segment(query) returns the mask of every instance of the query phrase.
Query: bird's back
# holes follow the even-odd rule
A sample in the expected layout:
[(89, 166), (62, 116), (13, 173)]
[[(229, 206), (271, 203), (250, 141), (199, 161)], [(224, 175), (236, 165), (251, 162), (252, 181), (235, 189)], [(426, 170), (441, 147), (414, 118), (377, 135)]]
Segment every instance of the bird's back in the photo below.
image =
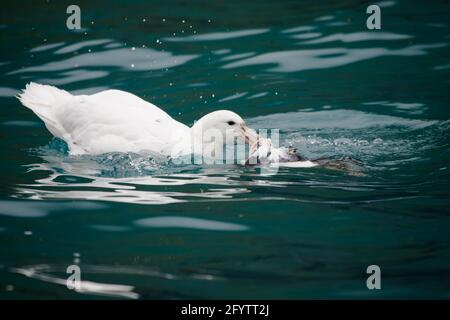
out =
[[(45, 123), (52, 134), (66, 141), (72, 154), (99, 154), (109, 152), (138, 152), (144, 150), (149, 150), (162, 153), (188, 133), (189, 128), (173, 119), (164, 111), (152, 104), (130, 93), (119, 90), (107, 90), (91, 95), (81, 95), (75, 96), (65, 91), (49, 86), (34, 84), (30, 84), (19, 97), (22, 103), (34, 111)], [(50, 99), (49, 96), (56, 96), (56, 99)]]

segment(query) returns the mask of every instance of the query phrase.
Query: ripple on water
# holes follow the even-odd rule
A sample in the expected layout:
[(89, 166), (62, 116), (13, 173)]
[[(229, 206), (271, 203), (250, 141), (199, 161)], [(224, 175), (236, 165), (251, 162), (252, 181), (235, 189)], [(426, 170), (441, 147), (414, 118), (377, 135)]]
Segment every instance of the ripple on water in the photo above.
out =
[(250, 229), (247, 226), (240, 224), (225, 222), (204, 219), (192, 218), (188, 217), (168, 216), (162, 217), (155, 217), (142, 219), (135, 221), (135, 224), (139, 226), (155, 228), (179, 228), (196, 229), (203, 230), (226, 231), (244, 231)]
[(185, 42), (208, 41), (214, 41), (232, 39), (244, 37), (257, 35), (265, 33), (269, 31), (269, 29), (251, 29), (247, 30), (232, 31), (222, 32), (218, 32), (203, 34), (199, 34), (182, 37), (168, 37), (164, 39), (165, 41), (178, 42)]
[(280, 51), (260, 54), (253, 57), (229, 63), (222, 66), (223, 69), (230, 69), (250, 66), (255, 65), (275, 65), (275, 67), (269, 67), (266, 71), (275, 72), (296, 72), (308, 70), (328, 69), (334, 67), (342, 66), (361, 61), (387, 56), (408, 56), (423, 55), (427, 53), (427, 49), (439, 48), (445, 46), (445, 43), (435, 43), (437, 44), (415, 45), (399, 49), (391, 49), (379, 47), (369, 48), (359, 48), (357, 49), (345, 48), (308, 49)]
[[(21, 19), (19, 9), (0, 27), (5, 50), (1, 50), (0, 67), (5, 79), (0, 89), (3, 162), (0, 208), (2, 244), (0, 274), (6, 289), (0, 296), (8, 298), (72, 298), (105, 296), (109, 298), (217, 298), (258, 295), (263, 298), (368, 297), (374, 292), (361, 290), (361, 272), (368, 263), (384, 264), (390, 288), (383, 296), (409, 297), (433, 291), (437, 297), (448, 296), (445, 283), (448, 262), (449, 136), (448, 105), (448, 19), (443, 2), (432, 6), (410, 5), (405, 1), (382, 1), (384, 22), (382, 31), (364, 31), (367, 16), (362, 1), (353, 0), (303, 7), (299, 1), (262, 3), (257, 14), (251, 15), (254, 5), (239, 4), (241, 10), (230, 18), (229, 3), (220, 10), (212, 2), (190, 3), (189, 10), (158, 7), (154, 16), (128, 10), (127, 19), (92, 3), (92, 9), (102, 13), (96, 22), (80, 32), (69, 34), (65, 28), (51, 28), (54, 15), (35, 15), (41, 24), (13, 24)], [(259, 167), (187, 165), (150, 155), (112, 153), (99, 156), (68, 156), (66, 145), (55, 139), (46, 147), (30, 150), (47, 142), (50, 136), (40, 121), (13, 98), (27, 81), (47, 82), (81, 95), (112, 88), (127, 90), (153, 102), (188, 124), (200, 115), (218, 108), (229, 108), (241, 114), (252, 127), (281, 129), (281, 145), (290, 144), (306, 157), (351, 157), (351, 163), (364, 163), (365, 177), (321, 168), (280, 168), (277, 174), (263, 174)], [(78, 293), (66, 290), (67, 264), (80, 263), (83, 285)], [(100, 27), (119, 18), (113, 29)], [(150, 2), (143, 2), (138, 8), (151, 8)]]
[(16, 96), (19, 91), (19, 90), (13, 88), (5, 87), (0, 87), (0, 97), (12, 97)]
[[(256, 196), (261, 196), (258, 188), (262, 186), (279, 187), (297, 185), (308, 185), (309, 173), (315, 172), (314, 184), (321, 183), (320, 169), (283, 168), (274, 176), (266, 176), (260, 175), (257, 168), (247, 168), (239, 166), (209, 166), (182, 164), (175, 165), (166, 157), (154, 154), (114, 153), (96, 156), (67, 156), (67, 148), (63, 142), (55, 140), (49, 146), (33, 151), (44, 161), (27, 166), (29, 172), (45, 172), (45, 177), (41, 177), (28, 185), (21, 185), (16, 188), (19, 197), (34, 199), (79, 199), (156, 205), (187, 202), (210, 201), (233, 201), (251, 199)], [(267, 128), (267, 124), (282, 131), (281, 145), (291, 145), (297, 148), (302, 155), (313, 159), (327, 157), (353, 157), (362, 161), (369, 170), (368, 174), (374, 174), (378, 171), (399, 170), (409, 164), (420, 162), (427, 152), (435, 148), (438, 141), (449, 128), (448, 123), (435, 120), (420, 120), (353, 110), (337, 109), (326, 109), (319, 111), (301, 111), (260, 116), (248, 119), (249, 125), (256, 128)], [(169, 225), (174, 221), (159, 221), (158, 219), (146, 221), (155, 225), (163, 222)], [(197, 221), (184, 221), (178, 225), (194, 225)], [(366, 189), (366, 185), (362, 182), (354, 188)], [(324, 173), (324, 182), (330, 177)], [(402, 104), (386, 103), (397, 107)]]
[(9, 200), (5, 201), (0, 201), (0, 215), (4, 215), (9, 216), (25, 218), (36, 218), (45, 216), (52, 212), (58, 211), (71, 210), (97, 210), (105, 208), (105, 206), (100, 204), (89, 202), (85, 202), (81, 201), (76, 203), (64, 202), (59, 203), (57, 207), (54, 202), (32, 201)]
[[(326, 36), (319, 39), (304, 41), (303, 44), (320, 44), (322, 43), (338, 41), (346, 43), (377, 40), (377, 41), (388, 40), (398, 40), (409, 39), (413, 36), (403, 34), (399, 34), (387, 32), (356, 32), (354, 33), (339, 33)], [(293, 36), (295, 38), (299, 37)]]
[[(62, 85), (87, 80), (98, 79), (110, 75), (110, 71), (104, 68), (109, 67), (130, 71), (139, 71), (162, 70), (182, 65), (200, 56), (197, 54), (183, 54), (177, 55), (172, 53), (167, 50), (159, 50), (148, 48), (125, 48), (122, 44), (111, 39), (97, 39), (93, 40), (81, 41), (77, 43), (64, 46), (52, 46), (43, 48), (40, 46), (35, 48), (35, 54), (44, 54), (56, 48), (52, 53), (63, 58), (62, 60), (57, 60), (39, 65), (31, 66), (11, 71), (7, 75), (24, 74), (24, 77), (38, 73), (41, 77), (33, 81)], [(51, 77), (42, 77), (42, 71), (45, 74), (51, 74)], [(82, 51), (74, 56), (72, 52)], [(115, 45), (114, 49), (110, 45)]]
[[(209, 273), (201, 270), (186, 270), (175, 273), (171, 272), (165, 272), (156, 267), (125, 265), (97, 265), (85, 263), (81, 265), (82, 274), (80, 287), (73, 290), (79, 294), (127, 299), (138, 299), (143, 295), (147, 295), (153, 291), (154, 298), (160, 297), (165, 294), (160, 288), (161, 292), (153, 287), (141, 286), (141, 288), (131, 285), (116, 283), (112, 283), (117, 277), (117, 282), (123, 281), (124, 276), (133, 277), (133, 279), (144, 280), (141, 284), (159, 280), (170, 281), (193, 281), (200, 284), (226, 280), (223, 276)], [(27, 265), (16, 268), (11, 268), (10, 271), (35, 280), (66, 287), (67, 283), (66, 265), (50, 264), (41, 264), (37, 265)], [(89, 280), (91, 278), (108, 277), (108, 283)], [(180, 295), (180, 298), (186, 298), (186, 296)], [(195, 296), (191, 294), (189, 297)]]

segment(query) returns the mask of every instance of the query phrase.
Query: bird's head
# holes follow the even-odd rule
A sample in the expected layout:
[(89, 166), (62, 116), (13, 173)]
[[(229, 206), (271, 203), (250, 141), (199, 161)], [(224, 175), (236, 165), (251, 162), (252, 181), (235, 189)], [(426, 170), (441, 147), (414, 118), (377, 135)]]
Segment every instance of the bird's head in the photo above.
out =
[(192, 128), (196, 136), (201, 138), (201, 142), (211, 141), (211, 136), (216, 137), (220, 134), (222, 137), (223, 144), (230, 139), (236, 138), (240, 141), (249, 144), (250, 146), (255, 145), (258, 141), (259, 137), (255, 130), (248, 127), (243, 119), (237, 114), (231, 111), (225, 110), (219, 110), (210, 113), (204, 116), (194, 124)]

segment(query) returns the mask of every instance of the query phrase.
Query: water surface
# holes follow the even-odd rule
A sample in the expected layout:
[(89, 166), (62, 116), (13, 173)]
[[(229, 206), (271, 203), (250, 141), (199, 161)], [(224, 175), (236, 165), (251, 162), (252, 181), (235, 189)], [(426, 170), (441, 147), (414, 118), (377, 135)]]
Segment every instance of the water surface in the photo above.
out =
[[(65, 4), (49, 1), (3, 4), (0, 25), (0, 150), (0, 298), (115, 298), (138, 299), (231, 298), (448, 298), (450, 281), (450, 184), (449, 175), (450, 137), (449, 79), (450, 71), (450, 6), (447, 2), (381, 1), (382, 31), (366, 30), (366, 1), (347, 0), (323, 2), (309, 1), (207, 2), (78, 2), (82, 11), (82, 31), (74, 32), (65, 29)], [(63, 142), (53, 139), (39, 119), (13, 97), (28, 81), (57, 85), (76, 94), (91, 93), (110, 88), (127, 90), (163, 108), (176, 119), (190, 125), (207, 112), (226, 108), (241, 114), (253, 128), (280, 128), (282, 144), (295, 146), (302, 155), (310, 158), (350, 156), (363, 162), (366, 168), (365, 176), (318, 168), (281, 168), (276, 175), (264, 175), (258, 167), (176, 165), (165, 159), (128, 154), (70, 157)], [(66, 267), (78, 263), (82, 272), (83, 287), (80, 293), (66, 289)], [(366, 286), (366, 267), (375, 264), (382, 268), (382, 291), (369, 291)]]

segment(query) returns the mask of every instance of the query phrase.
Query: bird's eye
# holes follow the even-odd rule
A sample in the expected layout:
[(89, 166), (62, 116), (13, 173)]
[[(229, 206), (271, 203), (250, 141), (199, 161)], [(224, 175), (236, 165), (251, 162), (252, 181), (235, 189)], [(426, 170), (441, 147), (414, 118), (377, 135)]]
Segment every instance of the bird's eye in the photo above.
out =
[(228, 121), (228, 123), (227, 121), (228, 125), (233, 126), (231, 125), (235, 125), (235, 122), (233, 121)]

